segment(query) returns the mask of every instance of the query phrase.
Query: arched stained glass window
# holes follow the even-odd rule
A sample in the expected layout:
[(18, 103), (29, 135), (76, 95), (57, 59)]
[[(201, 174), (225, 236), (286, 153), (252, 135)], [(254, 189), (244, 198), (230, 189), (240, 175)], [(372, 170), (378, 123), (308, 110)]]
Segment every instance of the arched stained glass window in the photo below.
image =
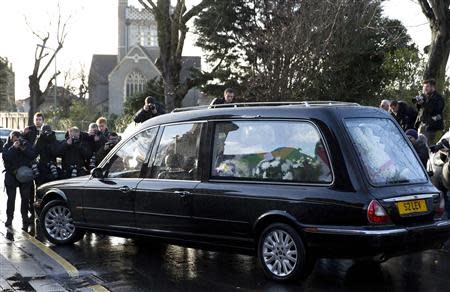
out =
[(126, 97), (130, 97), (136, 94), (144, 92), (145, 88), (145, 86), (148, 80), (147, 79), (143, 74), (137, 71), (133, 71), (127, 76), (125, 84), (125, 95)]

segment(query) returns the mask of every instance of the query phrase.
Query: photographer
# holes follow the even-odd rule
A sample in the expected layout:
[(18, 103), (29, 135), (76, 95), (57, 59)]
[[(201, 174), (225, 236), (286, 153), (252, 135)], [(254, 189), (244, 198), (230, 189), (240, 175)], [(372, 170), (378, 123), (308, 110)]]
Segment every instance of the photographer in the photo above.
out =
[(35, 178), (36, 187), (48, 182), (58, 179), (60, 175), (60, 173), (57, 167), (56, 156), (56, 152), (57, 142), (55, 133), (49, 125), (44, 125), (40, 134), (37, 138), (36, 142), (34, 146), (34, 150), (38, 156), (37, 161), (37, 175), (35, 172), (36, 180)]
[(96, 158), (96, 154), (99, 150), (107, 141), (100, 132), (96, 123), (90, 123), (87, 133), (83, 132), (81, 134), (81, 139), (85, 146), (86, 146), (89, 153), (87, 160), (85, 164), (87, 169), (93, 169), (97, 165)]
[(413, 103), (416, 103), (418, 114), (415, 125), (419, 133), (425, 135), (430, 143), (428, 144), (433, 144), (435, 142), (436, 132), (440, 131), (444, 129), (443, 116), (444, 104), (445, 106), (443, 97), (436, 92), (436, 85), (435, 80), (429, 79), (431, 80), (425, 80), (423, 84), (423, 93), (413, 99)]
[(80, 131), (78, 127), (73, 127), (69, 129), (68, 134), (69, 134), (65, 141), (58, 145), (57, 150), (57, 156), (62, 158), (62, 164), (63, 176), (66, 178), (75, 177), (83, 175), (87, 173), (84, 167), (86, 159), (88, 159), (89, 155), (89, 151), (86, 146), (82, 143), (80, 135)]
[(6, 192), (8, 197), (7, 202), (7, 211), (6, 209), (7, 219), (4, 226), (10, 227), (13, 219), (15, 206), (16, 190), (19, 186), (21, 198), (21, 211), (24, 229), (30, 222), (28, 216), (29, 204), (29, 200), (32, 192), (33, 176), (30, 166), (36, 155), (30, 143), (25, 139), (21, 137), (18, 131), (11, 132), (7, 143), (4, 147), (3, 156), (5, 171), (5, 182)]
[(145, 98), (145, 102), (144, 107), (135, 114), (133, 119), (135, 123), (142, 123), (149, 119), (159, 115), (165, 114), (165, 110), (163, 106), (156, 101), (154, 97), (149, 96)]
[(109, 136), (107, 144), (106, 142), (103, 147), (101, 147), (97, 153), (96, 159), (97, 163), (97, 165), (103, 160), (112, 149), (120, 140), (120, 138), (117, 133), (112, 132)]
[(415, 121), (417, 116), (417, 112), (411, 107), (406, 104), (406, 103), (402, 101), (397, 101), (395, 100), (390, 103), (390, 110), (391, 114), (401, 127), (404, 131), (415, 128), (414, 127)]
[(210, 104), (210, 105), (229, 104), (233, 103), (236, 95), (234, 89), (230, 88), (226, 88), (228, 89), (225, 89), (223, 98), (215, 98)]

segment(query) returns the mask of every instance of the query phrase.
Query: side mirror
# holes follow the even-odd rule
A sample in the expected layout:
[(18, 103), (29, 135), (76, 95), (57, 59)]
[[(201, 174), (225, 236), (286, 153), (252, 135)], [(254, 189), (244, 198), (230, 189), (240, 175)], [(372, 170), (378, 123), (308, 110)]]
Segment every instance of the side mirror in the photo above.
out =
[(97, 167), (93, 169), (92, 168), (91, 173), (92, 177), (97, 178), (104, 178), (104, 173), (102, 168), (99, 168)]

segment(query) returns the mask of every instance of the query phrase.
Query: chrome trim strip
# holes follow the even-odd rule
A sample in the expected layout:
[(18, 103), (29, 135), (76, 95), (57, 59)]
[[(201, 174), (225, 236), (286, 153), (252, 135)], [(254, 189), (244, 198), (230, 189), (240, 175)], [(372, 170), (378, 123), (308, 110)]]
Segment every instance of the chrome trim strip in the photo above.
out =
[(133, 214), (135, 213), (133, 209), (133, 211), (126, 210), (114, 209), (103, 208), (87, 207), (76, 207), (79, 209), (91, 211), (96, 211), (113, 212), (124, 213)]
[(322, 234), (346, 235), (361, 235), (365, 236), (370, 235), (398, 235), (408, 233), (408, 230), (404, 228), (391, 229), (385, 230), (375, 230), (353, 229), (349, 229), (327, 228), (323, 228), (319, 227), (321, 228), (306, 228), (303, 230), (309, 233)]
[(154, 216), (165, 217), (178, 218), (187, 219), (191, 219), (191, 216), (181, 215), (170, 214), (160, 213), (148, 212), (140, 211), (136, 211), (135, 214), (137, 215)]
[(387, 199), (383, 199), (384, 202), (396, 202), (413, 200), (422, 199), (426, 199), (433, 198), (439, 196), (439, 194), (424, 194), (420, 195), (414, 195), (399, 197), (391, 198)]
[(414, 232), (414, 230), (423, 230), (427, 229), (431, 231), (431, 230), (436, 229), (443, 229), (448, 228), (450, 232), (450, 220), (444, 220), (438, 221), (430, 224), (419, 226), (414, 226), (402, 228), (382, 229), (377, 230), (375, 229), (367, 230), (369, 229), (361, 229), (353, 228), (349, 227), (348, 229), (343, 228), (323, 227), (315, 227), (313, 226), (309, 227), (305, 227), (303, 230), (308, 233), (319, 234), (344, 235), (352, 235), (373, 236), (396, 235), (402, 235), (407, 233), (410, 231)]

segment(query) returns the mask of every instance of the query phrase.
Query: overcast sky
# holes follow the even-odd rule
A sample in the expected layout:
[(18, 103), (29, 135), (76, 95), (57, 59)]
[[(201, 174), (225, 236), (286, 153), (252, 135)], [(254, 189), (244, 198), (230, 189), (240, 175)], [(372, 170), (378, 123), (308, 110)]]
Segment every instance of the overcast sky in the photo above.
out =
[[(61, 9), (64, 20), (70, 15), (67, 38), (63, 48), (57, 58), (58, 70), (65, 71), (71, 69), (75, 75), (83, 65), (88, 72), (91, 59), (93, 54), (117, 54), (117, 0), (81, 0), (71, 1), (49, 0), (16, 0), (14, 1), (3, 1), (0, 11), (0, 56), (6, 57), (12, 62), (16, 75), (16, 99), (22, 99), (28, 97), (28, 76), (32, 70), (34, 62), (34, 51), (39, 40), (34, 36), (26, 23), (25, 18), (34, 30), (42, 33), (51, 30), (49, 21), (57, 19), (57, 4), (61, 2)], [(387, 16), (401, 20), (420, 49), (429, 44), (430, 34), (428, 24), (419, 7), (413, 0), (387, 0), (384, 5)], [(194, 46), (194, 36), (189, 34), (185, 46), (184, 55), (201, 55), (201, 50)], [(185, 0), (188, 6), (195, 4), (199, 0)], [(47, 45), (51, 47), (57, 47), (54, 38)], [(138, 0), (129, 0), (129, 3), (139, 7)], [(49, 71), (49, 75), (53, 74), (54, 70), (53, 65)], [(58, 80), (58, 86), (63, 82), (62, 76)]]

